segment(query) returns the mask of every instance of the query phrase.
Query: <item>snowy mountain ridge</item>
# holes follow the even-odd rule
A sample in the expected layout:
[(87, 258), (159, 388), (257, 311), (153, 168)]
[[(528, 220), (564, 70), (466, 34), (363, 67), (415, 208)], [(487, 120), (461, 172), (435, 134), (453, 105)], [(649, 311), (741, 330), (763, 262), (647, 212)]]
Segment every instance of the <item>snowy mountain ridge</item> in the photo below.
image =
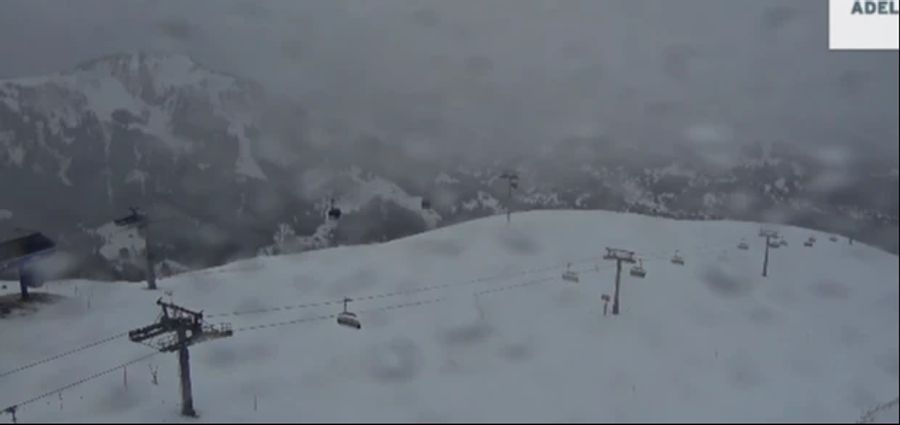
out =
[[(212, 114), (228, 121), (228, 133), (239, 140), (240, 154), (234, 168), (237, 173), (254, 178), (265, 178), (251, 151), (251, 142), (245, 135), (259, 106), (249, 102), (248, 92), (253, 90), (252, 85), (234, 78), (206, 70), (184, 55), (140, 53), (118, 54), (94, 60), (80, 65), (75, 70), (48, 76), (0, 81), (0, 101), (14, 113), (35, 113), (42, 124), (38, 131), (39, 144), (48, 148), (42, 140), (55, 136), (68, 145), (75, 140), (66, 131), (78, 127), (86, 120), (97, 120), (101, 125), (100, 136), (104, 144), (104, 152), (108, 157), (111, 143), (108, 126), (117, 122), (127, 131), (139, 131), (152, 136), (176, 152), (191, 149), (190, 141), (173, 133), (173, 119), (185, 97), (202, 98), (210, 103)], [(24, 148), (7, 137), (5, 143), (7, 149)], [(61, 157), (59, 161), (72, 161)]]
[[(199, 268), (265, 252), (287, 252), (345, 244), (377, 242), (493, 214), (503, 214), (509, 204), (515, 210), (554, 208), (608, 209), (679, 218), (731, 219), (785, 222), (851, 235), (897, 252), (897, 164), (848, 161), (839, 150), (823, 149), (823, 158), (807, 158), (774, 143), (750, 145), (742, 155), (732, 155), (730, 164), (689, 149), (679, 157), (647, 153), (588, 137), (549, 145), (537, 156), (524, 155), (481, 164), (425, 159), (375, 135), (342, 141), (340, 136), (318, 136), (324, 132), (300, 104), (271, 99), (257, 84), (210, 70), (184, 55), (142, 52), (117, 54), (87, 62), (70, 71), (49, 76), (0, 80), (0, 181), (19, 183), (5, 187), (0, 203), (0, 236), (7, 237), (17, 228), (41, 229), (72, 252), (81, 254), (85, 276), (138, 279), (139, 273), (121, 274), (120, 246), (97, 234), (98, 230), (136, 204), (169, 221), (157, 230), (161, 258)], [(338, 226), (325, 223), (323, 207), (332, 197), (346, 213)], [(499, 174), (514, 167), (523, 181), (510, 200)], [(421, 209), (422, 200), (429, 200), (433, 209)]]

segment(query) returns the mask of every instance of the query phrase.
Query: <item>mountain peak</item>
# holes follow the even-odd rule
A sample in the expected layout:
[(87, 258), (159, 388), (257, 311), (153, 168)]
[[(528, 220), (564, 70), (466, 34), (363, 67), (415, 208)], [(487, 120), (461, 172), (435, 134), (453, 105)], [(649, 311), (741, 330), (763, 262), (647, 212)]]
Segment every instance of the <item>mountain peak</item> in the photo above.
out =
[(116, 80), (133, 96), (137, 97), (150, 104), (158, 104), (174, 91), (179, 91), (183, 88), (218, 91), (236, 90), (247, 93), (257, 93), (262, 91), (258, 84), (221, 72), (215, 71), (197, 62), (190, 56), (183, 53), (148, 50), (139, 50), (114, 53), (81, 63), (72, 70), (61, 75), (73, 81), (102, 81), (110, 79)]
[(88, 60), (75, 66), (75, 71), (90, 71), (110, 67), (120, 68), (125, 67), (129, 67), (138, 68), (142, 66), (180, 66), (190, 68), (199, 68), (199, 65), (188, 54), (151, 50), (141, 50), (137, 51), (123, 51), (114, 53)]
[(136, 94), (140, 93), (155, 96), (163, 95), (169, 89), (183, 86), (192, 85), (210, 79), (218, 79), (227, 84), (233, 83), (235, 79), (212, 71), (201, 66), (186, 54), (151, 51), (137, 51), (116, 53), (85, 62), (77, 66), (71, 74), (77, 76), (97, 77), (101, 78), (112, 77), (118, 80)]

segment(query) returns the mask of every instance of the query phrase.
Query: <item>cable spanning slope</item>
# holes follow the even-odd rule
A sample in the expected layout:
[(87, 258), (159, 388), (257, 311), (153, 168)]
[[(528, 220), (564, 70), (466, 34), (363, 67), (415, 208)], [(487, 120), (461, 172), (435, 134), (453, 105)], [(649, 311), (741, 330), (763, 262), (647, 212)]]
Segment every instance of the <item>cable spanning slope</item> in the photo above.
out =
[[(54, 395), (97, 379), (136, 363), (149, 359), (161, 352), (153, 352), (123, 363), (116, 365), (73, 382), (27, 399), (23, 401), (6, 407), (3, 411), (12, 412), (20, 408)], [(322, 321), (336, 318), (337, 314), (302, 318), (286, 321), (267, 323), (242, 327), (233, 329), (234, 332), (244, 333), (257, 330)], [(127, 335), (126, 333), (101, 340), (60, 354), (40, 361), (11, 370), (7, 375), (22, 371), (35, 366), (57, 360), (67, 355), (82, 351)], [(446, 301), (451, 297), (436, 298), (366, 309), (362, 313), (384, 312), (424, 306)], [(478, 292), (474, 295), (486, 295), (508, 290), (519, 289), (556, 280), (552, 278), (543, 278)], [(586, 271), (597, 270), (591, 269)]]
[[(857, 421), (861, 410), (895, 394), (897, 346), (897, 258), (862, 245), (833, 243), (819, 233), (817, 247), (805, 248), (801, 242), (815, 232), (789, 227), (778, 229), (792, 244), (772, 251), (768, 278), (761, 278), (762, 248), (756, 238), (758, 224), (723, 222), (680, 222), (628, 215), (587, 212), (520, 213), (506, 226), (504, 216), (477, 221), (374, 247), (345, 248), (244, 262), (209, 273), (196, 273), (159, 281), (180, 304), (213, 312), (214, 321), (232, 322), (236, 336), (197, 347), (191, 358), (200, 416), (207, 421), (775, 421)], [(113, 377), (67, 388), (65, 411), (32, 403), (19, 412), (22, 421), (158, 421), (173, 419), (177, 396), (172, 356), (161, 356), (160, 386), (130, 372), (127, 394)], [(23, 332), (3, 332), (9, 343), (22, 349), (0, 353), (2, 365), (26, 365), (46, 356), (29, 352), (29, 335), (49, 335), (61, 326), (91, 342), (118, 331), (112, 324), (150, 321), (158, 313), (153, 303), (161, 294), (123, 286), (82, 283), (96, 287), (91, 309), (70, 305), (49, 306), (36, 321), (12, 320)], [(86, 371), (108, 369), (141, 356), (140, 345), (102, 344), (87, 356), (70, 356), (4, 377), (0, 384), (0, 405), (9, 405), (81, 380)], [(646, 279), (622, 275), (622, 315), (603, 317), (601, 295), (612, 291), (614, 266), (597, 260), (608, 246), (633, 250), (645, 260)], [(339, 327), (335, 321), (342, 297), (354, 298), (350, 306), (364, 324), (361, 330)], [(582, 279), (566, 282), (560, 275), (570, 261)], [(684, 266), (669, 261), (677, 250), (685, 260)], [(741, 238), (749, 241), (750, 250), (736, 249)], [(285, 308), (316, 303), (315, 307)]]
[[(423, 292), (452, 288), (475, 284), (509, 279), (557, 269), (559, 266), (555, 265), (536, 269), (525, 270), (495, 276), (479, 278), (459, 283), (452, 283), (428, 286), (411, 290), (389, 292), (357, 298), (356, 302), (362, 302), (407, 295), (411, 295)], [(10, 369), (0, 373), (0, 378), (22, 372), (32, 368), (76, 354), (128, 336), (129, 332), (125, 331), (39, 360)], [(338, 305), (342, 304), (342, 299), (281, 306), (251, 310), (206, 315), (207, 318), (216, 318), (288, 311), (327, 306)], [(508, 286), (479, 292), (477, 294), (487, 293), (497, 290), (502, 290), (511, 288)], [(303, 323), (305, 318), (298, 321), (283, 322), (284, 324)], [(591, 258), (574, 261), (578, 264), (595, 259)], [(553, 279), (545, 279), (537, 282), (544, 283)], [(321, 318), (332, 318), (337, 315), (328, 315)], [(234, 331), (244, 330), (246, 328), (239, 328)], [(517, 287), (522, 284), (516, 284), (511, 287)]]
[(71, 349), (52, 356), (47, 357), (37, 361), (13, 368), (0, 373), (0, 378), (25, 371), (26, 370), (54, 361), (56, 361), (65, 357), (114, 341), (119, 340), (127, 336), (127, 332), (122, 332), (81, 346), (76, 348)]

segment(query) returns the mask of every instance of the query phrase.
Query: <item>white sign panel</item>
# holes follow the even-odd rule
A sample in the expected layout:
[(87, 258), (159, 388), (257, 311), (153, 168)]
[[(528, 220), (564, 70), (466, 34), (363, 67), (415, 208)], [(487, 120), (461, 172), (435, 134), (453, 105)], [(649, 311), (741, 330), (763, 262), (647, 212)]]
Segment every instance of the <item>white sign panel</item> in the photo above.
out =
[(898, 36), (900, 12), (900, 0), (829, 0), (829, 48), (833, 50), (898, 50)]

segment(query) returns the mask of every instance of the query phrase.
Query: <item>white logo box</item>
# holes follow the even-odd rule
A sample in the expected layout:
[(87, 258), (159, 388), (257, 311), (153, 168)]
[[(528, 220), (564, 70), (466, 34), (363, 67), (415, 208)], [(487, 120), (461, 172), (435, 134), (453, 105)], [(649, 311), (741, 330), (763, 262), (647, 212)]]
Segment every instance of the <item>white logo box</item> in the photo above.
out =
[(829, 0), (829, 48), (833, 50), (898, 50), (898, 34), (900, 30), (898, 10), (900, 10), (900, 0)]

